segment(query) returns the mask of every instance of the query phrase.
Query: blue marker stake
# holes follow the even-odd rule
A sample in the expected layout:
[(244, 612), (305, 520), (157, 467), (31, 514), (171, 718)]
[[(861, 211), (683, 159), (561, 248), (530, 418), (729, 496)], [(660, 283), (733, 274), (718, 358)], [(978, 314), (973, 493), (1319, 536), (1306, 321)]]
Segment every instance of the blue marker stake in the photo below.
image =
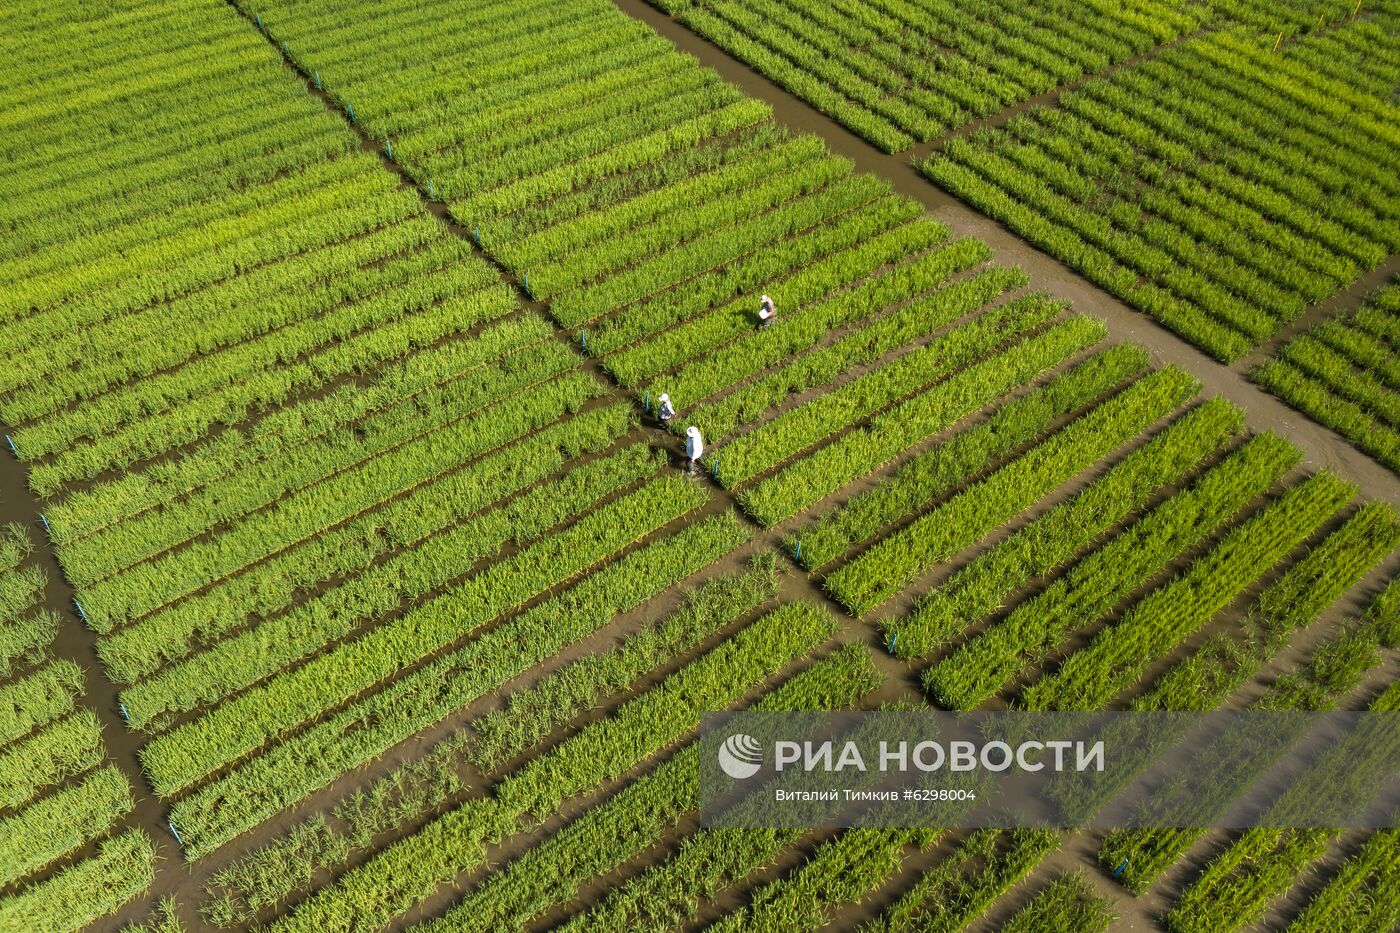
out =
[(430, 179), (429, 188), (429, 194), (430, 200), (435, 200), (435, 188), (434, 184)]
[(393, 152), (392, 145), (391, 141), (386, 139), (386, 151), (389, 159), (393, 161)]
[(527, 272), (524, 276), (524, 287), (528, 294), (530, 290), (529, 287), (529, 276)]
[(894, 654), (894, 648), (897, 642), (898, 637), (898, 633), (895, 633), (891, 638), (888, 646), (888, 650), (890, 654)]
[(795, 559), (800, 561), (802, 548), (802, 543), (800, 539), (797, 543), (795, 554)]
[(1118, 878), (1129, 864), (1129, 859), (1126, 857), (1114, 872), (1112, 877)]
[(353, 125), (356, 121), (355, 112), (352, 104), (347, 104), (347, 108), (349, 117)]
[(481, 244), (481, 238), (480, 229), (478, 225), (474, 232), (474, 238), (477, 245), (480, 246)]
[(318, 90), (322, 89), (323, 86), (319, 71), (315, 71), (315, 83)]
[(167, 824), (173, 834), (183, 849), (184, 843), (178, 831), (174, 826), (172, 821), (168, 818)]
[(88, 618), (79, 601), (74, 597), (74, 602), (81, 616), (85, 623), (90, 625)]
[(15, 444), (12, 438), (9, 434), (6, 434), (6, 439), (9, 446), (16, 458), (19, 457), (17, 449)]
[(719, 466), (720, 462), (718, 458), (713, 461), (712, 477), (718, 482)]
[(587, 352), (587, 347), (586, 330), (581, 330), (581, 336), (582, 348)]
[(650, 410), (650, 394), (649, 390), (645, 393), (644, 406), (644, 411), (649, 414)]
[(256, 20), (258, 29), (261, 31), (264, 29), (260, 14), (256, 14)]
[(288, 42), (284, 41), (282, 44), (285, 56), (290, 57), (290, 51)]
[(124, 719), (128, 724), (130, 723), (129, 714), (127, 709), (123, 703), (119, 702), (119, 706)]
[(45, 528), (47, 534), (52, 537), (51, 527), (48, 522), (46, 516), (41, 512), (41, 521)]

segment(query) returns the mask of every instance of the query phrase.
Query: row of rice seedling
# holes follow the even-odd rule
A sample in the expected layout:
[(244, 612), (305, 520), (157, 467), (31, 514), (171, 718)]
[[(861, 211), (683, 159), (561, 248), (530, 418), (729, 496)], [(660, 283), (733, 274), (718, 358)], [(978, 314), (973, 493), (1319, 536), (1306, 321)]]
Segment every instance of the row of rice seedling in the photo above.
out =
[(615, 614), (639, 606), (673, 584), (716, 561), (748, 538), (748, 533), (733, 515), (719, 515), (690, 525), (627, 554), (565, 590), (449, 652), (367, 694), (242, 763), (173, 804), (172, 813), (190, 859), (199, 858), (423, 728), (443, 718), (610, 622)]
[(877, 146), (889, 152), (901, 150), (1152, 49), (1196, 28), (1202, 17), (1201, 9), (1152, 2), (1122, 8), (1099, 3), (1041, 9), (1007, 4), (864, 2), (833, 9), (811, 0), (785, 0), (778, 4), (759, 4), (749, 0), (651, 0), (659, 8), (678, 15), (681, 22)]
[[(98, 857), (64, 868), (65, 860), (116, 830), (134, 806), (132, 786), (120, 769), (104, 762), (107, 752), (97, 714), (82, 704), (87, 679), (77, 663), (52, 657), (51, 645), (59, 627), (57, 615), (40, 608), (47, 574), (26, 560), (34, 549), (31, 538), (20, 525), (0, 527), (0, 632), (5, 650), (0, 676), (0, 885), (12, 892), (0, 898), (0, 927), (19, 930), (44, 921), (46, 929), (71, 930), (117, 907), (151, 883), (151, 858), (109, 865)], [(45, 898), (70, 911), (55, 914)], [(52, 873), (47, 881), (29, 881), (42, 872)], [(103, 852), (118, 841), (102, 842)]]
[(826, 577), (825, 587), (854, 613), (861, 616), (891, 597), (927, 568), (967, 546), (1140, 433), (1196, 393), (1200, 383), (1179, 369), (1165, 368), (1150, 374), (1069, 424), (1048, 439), (883, 540)]
[(1009, 919), (1002, 929), (1014, 933), (1076, 933), (1080, 931), (1094, 931), (1100, 933), (1108, 928), (1116, 918), (1109, 899), (1096, 892), (1082, 872), (1060, 874)]
[(921, 600), (909, 617), (885, 623), (894, 653), (908, 659), (931, 653), (998, 609), (1011, 593), (1063, 566), (1101, 534), (1145, 507), (1153, 496), (1183, 480), (1243, 426), (1243, 412), (1222, 399), (1214, 398), (1182, 416), (1077, 493), (981, 554)]
[[(1361, 513), (1349, 523), (1350, 533), (1337, 532), (1265, 591), (1252, 608), (1242, 645), (1219, 661), (1212, 659), (1213, 652), (1203, 652), (1199, 659), (1188, 658), (1159, 679), (1147, 693), (1133, 702), (1138, 711), (1172, 710), (1209, 710), (1222, 704), (1231, 692), (1278, 652), (1292, 632), (1310, 623), (1369, 567), (1384, 544), (1384, 534), (1377, 543), (1356, 540), (1358, 529), (1374, 520)], [(1281, 677), (1249, 708), (1269, 711), (1290, 710), (1313, 711), (1333, 708), (1342, 696), (1355, 687), (1363, 675), (1381, 662), (1377, 647), (1391, 643), (1384, 627), (1386, 612), (1378, 601), (1359, 623), (1345, 627), (1314, 652), (1309, 662), (1295, 673)], [(1203, 830), (1182, 828), (1157, 830), (1120, 830), (1107, 834), (1099, 851), (1100, 860), (1126, 887), (1141, 894), (1199, 838)], [(1333, 576), (1296, 605), (1285, 601), (1325, 571), (1332, 560), (1339, 559), (1347, 572)], [(1203, 798), (1190, 803), (1205, 816), (1223, 803)]]
[[(1084, 407), (1148, 365), (1146, 352), (1131, 345), (1121, 345), (1099, 352), (1040, 387), (1004, 403), (987, 417), (904, 463), (881, 484), (856, 496), (787, 536), (788, 548), (803, 565), (817, 570), (974, 475), (994, 460), (1044, 433), (1059, 418)], [(742, 494), (744, 503), (762, 517), (777, 516), (826, 492), (878, 457), (891, 458), (991, 400), (1005, 397), (1008, 391), (1061, 358), (1063, 349), (1036, 339), (969, 367), (935, 388), (929, 398), (916, 397), (871, 420), (867, 428), (853, 432), (763, 480)], [(857, 469), (843, 471), (830, 461), (847, 456)], [(836, 473), (832, 480), (819, 473), (823, 465)], [(802, 492), (794, 503), (794, 485)]]
[(1342, 929), (1358, 930), (1367, 929), (1382, 930), (1400, 925), (1400, 829), (1378, 830), (1352, 855), (1288, 926), (1291, 933), (1318, 933)]
[(1018, 829), (1009, 830), (983, 829), (974, 832), (955, 849), (926, 872), (872, 923), (872, 930), (893, 933), (912, 930), (953, 931), (964, 929), (984, 913), (995, 900), (1020, 881), (1061, 844), (1060, 835), (1054, 831)]
[[(352, 578), (401, 546), (411, 546), (441, 533), (503, 497), (525, 490), (561, 468), (570, 456), (599, 452), (617, 440), (631, 424), (632, 413), (626, 405), (614, 404), (556, 422), (523, 440), (512, 443), (439, 481), (285, 550), (164, 609), (158, 610), (116, 631), (99, 637), (97, 651), (111, 677), (124, 684), (151, 675), (162, 667), (218, 644), (220, 639), (290, 609), (298, 593), (330, 581)], [(387, 526), (396, 530), (389, 538), (378, 530)]]
[(1353, 496), (1356, 488), (1333, 474), (1322, 471), (1291, 487), (1227, 533), (1183, 573), (1140, 600), (1114, 624), (1100, 631), (1086, 647), (1070, 655), (1055, 670), (1024, 690), (1021, 700), (1026, 710), (1098, 709), (1136, 681), (1150, 662), (1174, 648), (1313, 532)]
[(1328, 320), (1286, 343), (1277, 353), (1254, 369), (1249, 377), (1294, 407), (1333, 430), (1393, 470), (1400, 470), (1400, 370), (1391, 336), (1400, 317), (1400, 286), (1391, 284), (1378, 291), (1356, 312)]
[(255, 920), (259, 911), (306, 889), (319, 871), (342, 865), (356, 851), (370, 846), (379, 833), (408, 825), (418, 816), (463, 793), (467, 783), (456, 778), (465, 763), (488, 775), (532, 748), (537, 749), (551, 732), (591, 709), (612, 707), (642, 680), (675, 665), (676, 659), (774, 597), (779, 583), (774, 552), (764, 552), (744, 572), (713, 577), (685, 593), (679, 609), (644, 626), (618, 643), (563, 665), (523, 690), (512, 692), (502, 708), (487, 711), (419, 757), (414, 758), (342, 800), (332, 811), (344, 829), (330, 825), (322, 814), (306, 818), (271, 843), (247, 853), (214, 876), (204, 913), (220, 925)]
[(150, 838), (140, 829), (132, 829), (100, 842), (95, 854), (65, 867), (46, 880), (29, 886), (11, 896), (0, 898), (0, 926), (9, 929), (77, 930), (108, 914), (149, 888), (155, 876), (156, 855)]
[[(1005, 341), (1043, 324), (1061, 309), (1056, 303), (1033, 300), (1003, 304), (872, 371), (839, 386), (799, 408), (788, 410), (726, 444), (715, 456), (721, 460), (718, 476), (728, 486), (738, 486), (807, 448), (951, 373), (956, 367), (973, 362)], [(1087, 345), (1102, 336), (1101, 326), (1082, 317), (1063, 323), (1059, 331), (1065, 343)]]
[[(420, 831), (393, 844), (306, 901), (273, 928), (289, 930), (349, 929), (364, 920), (364, 905), (374, 903), (376, 923), (384, 923), (481, 858), (480, 845), (509, 833), (520, 819), (534, 823), (565, 800), (619, 776), (693, 730), (702, 710), (726, 707), (825, 640), (835, 630), (835, 620), (813, 604), (789, 603), (761, 618), (622, 707), (611, 717), (595, 723), (505, 777), (491, 798), (470, 800)], [(450, 863), (436, 858), (424, 865), (411, 857), (436, 835), (435, 827), (444, 822), (454, 823), (454, 832), (472, 841), (468, 847), (460, 847)], [(800, 686), (785, 694), (784, 687), (760, 701), (759, 708), (803, 708), (810, 698)], [(442, 923), (455, 927), (458, 918), (481, 917), (465, 907), (459, 915), (450, 910)], [(571, 849), (584, 854), (597, 847), (593, 840), (573, 838)], [(653, 792), (669, 788), (666, 781), (646, 781)], [(660, 767), (677, 774), (678, 768), (670, 762)], [(466, 826), (478, 827), (475, 832), (462, 832)]]
[(1400, 188), (1395, 184), (1393, 114), (1386, 118), (1299, 64), (1279, 60), (1246, 38), (1220, 33), (1188, 41), (1061, 97), (1057, 105), (1013, 118), (1006, 128), (951, 142), (923, 167), (927, 175), (1222, 360), (1234, 360), (1297, 314), (1378, 263), (1400, 243)]
[[(978, 705), (1024, 668), (1040, 661), (1061, 646), (1070, 634), (1109, 613), (1121, 600), (1232, 518), (1279, 479), (1298, 460), (1297, 450), (1273, 435), (1264, 435), (1251, 440), (1193, 482), (1187, 490), (1163, 502), (1099, 546), (1084, 554), (1043, 590), (1015, 607), (1007, 616), (960, 645), (925, 674), (924, 684), (939, 701), (960, 710)], [(1024, 529), (1024, 537), (1012, 538), (949, 583), (948, 598), (956, 598), (962, 588), (974, 586), (984, 567), (994, 569), (995, 562), (1015, 556), (1023, 542), (1036, 543), (1044, 532), (1063, 531), (1050, 539), (1046, 564), (1064, 563), (1093, 540), (1095, 527), (1085, 535), (1064, 531), (1063, 520), (1079, 511), (1078, 504), (1095, 502), (1101, 486), (1097, 486)], [(944, 599), (937, 590), (913, 615), (911, 655), (935, 646), (954, 634), (959, 620), (940, 615)], [(981, 603), (981, 619), (997, 609), (995, 589)], [(924, 624), (937, 626), (925, 634)], [(1013, 576), (1010, 586), (1022, 582)]]
[[(1291, 889), (1312, 864), (1322, 858), (1336, 832), (1328, 829), (1251, 829), (1211, 860), (1197, 878), (1187, 886), (1165, 917), (1166, 927), (1174, 933), (1239, 930), (1261, 920), (1271, 902)], [(1395, 744), (1393, 736), (1365, 736), (1358, 733), (1352, 741), (1332, 750), (1342, 755), (1355, 756), (1358, 769), (1364, 769), (1367, 755), (1394, 756)], [(1375, 712), (1392, 713), (1400, 709), (1400, 684), (1391, 684), (1368, 708)], [(1303, 782), (1289, 788), (1289, 793), (1305, 788), (1312, 794), (1334, 789), (1310, 788)]]

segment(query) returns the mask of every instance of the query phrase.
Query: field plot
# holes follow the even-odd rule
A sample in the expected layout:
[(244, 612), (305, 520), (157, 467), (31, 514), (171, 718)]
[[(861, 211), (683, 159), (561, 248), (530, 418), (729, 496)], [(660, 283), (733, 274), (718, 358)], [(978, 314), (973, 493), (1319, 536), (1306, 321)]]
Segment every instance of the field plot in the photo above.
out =
[(1371, 296), (1361, 310), (1328, 320), (1284, 344), (1275, 355), (1253, 371), (1250, 377), (1296, 408), (1346, 437), (1349, 441), (1395, 471), (1400, 472), (1400, 362), (1395, 355), (1400, 335), (1400, 285), (1390, 285)]
[[(992, 916), (1009, 930), (1099, 929), (1203, 845), (1200, 831), (1117, 833), (1091, 840), (1050, 831), (699, 830), (698, 721), (707, 710), (1220, 708), (1320, 709), (1396, 702), (1374, 686), (1400, 644), (1395, 586), (1352, 619), (1337, 608), (1394, 566), (1400, 518), (1222, 395), (1065, 301), (804, 134), (605, 0), (471, 2), (26, 0), (0, 33), (17, 76), (0, 90), (0, 423), (33, 493), (25, 503), (63, 572), (47, 593), (24, 527), (0, 530), (0, 929), (79, 926), (152, 889), (188, 924), (287, 931), (749, 929), (959, 930)], [(1046, 107), (949, 141), (922, 169), (951, 190), (1225, 360), (1383, 261), (1400, 244), (1396, 12), (1305, 2), (962, 3), (704, 0), (659, 5), (888, 150), (903, 149), (1141, 56)], [(1373, 447), (1391, 426), (1394, 288), (1290, 344), (1255, 377), (1300, 406), (1313, 398)], [(1173, 931), (1243, 928), (1289, 894), (1291, 875), (1337, 852), (1337, 834), (1245, 834), (1217, 840), (1159, 920)], [(1393, 838), (1366, 841), (1298, 919), (1300, 929), (1383, 922), (1395, 899)], [(136, 744), (114, 763), (83, 690), (96, 675)], [(708, 439), (699, 477), (676, 475), (676, 435), (694, 424)], [(87, 673), (49, 647), (77, 621), (99, 665)], [(150, 833), (168, 833), (184, 858), (158, 869)], [(652, 419), (661, 392), (681, 411), (667, 432)], [(759, 326), (761, 295), (776, 301), (776, 323)], [(57, 588), (73, 619), (41, 608)]]
[(753, 0), (650, 0), (687, 26), (885, 151), (899, 151), (1145, 52), (1199, 28), (1211, 5), (1168, 0), (1148, 0), (1118, 5), (1107, 3), (975, 3), (964, 0), (858, 0), (836, 4), (797, 0), (764, 3)]
[(149, 837), (139, 829), (122, 830), (118, 822), (133, 808), (132, 787), (123, 772), (109, 761), (98, 718), (84, 705), (85, 675), (75, 663), (54, 658), (50, 649), (60, 623), (54, 614), (39, 607), (47, 575), (27, 558), (34, 545), (21, 526), (0, 527), (0, 893), (0, 929), (74, 930), (112, 911), (147, 888), (154, 874), (154, 852)]
[[(658, 473), (664, 458), (633, 438), (634, 406), (610, 390), (466, 241), (453, 235), (280, 62), (276, 51), (237, 12), (218, 2), (184, 2), (70, 26), (66, 46), (37, 43), (29, 53), (54, 96), (22, 91), (2, 118), (13, 166), (3, 177), (12, 235), (4, 262), (4, 421), (38, 495), (57, 555), (130, 726), (149, 735), (139, 754), (147, 782), (171, 804), (171, 826), (190, 859), (203, 856), (593, 633), (732, 551), (750, 535), (698, 485)], [(64, 77), (77, 53), (111, 79), (68, 94)], [(51, 185), (50, 166), (60, 163), (86, 187)], [(93, 217), (79, 196), (118, 213)]]
[[(922, 167), (930, 178), (1221, 360), (1235, 360), (1313, 303), (1329, 296), (1400, 248), (1400, 107), (1343, 84), (1246, 36), (1218, 33), (1187, 41), (1061, 97), (1056, 104), (1013, 117), (1004, 127), (951, 140)], [(1357, 39), (1343, 48), (1353, 61), (1384, 59), (1400, 40), (1357, 19), (1333, 31)]]

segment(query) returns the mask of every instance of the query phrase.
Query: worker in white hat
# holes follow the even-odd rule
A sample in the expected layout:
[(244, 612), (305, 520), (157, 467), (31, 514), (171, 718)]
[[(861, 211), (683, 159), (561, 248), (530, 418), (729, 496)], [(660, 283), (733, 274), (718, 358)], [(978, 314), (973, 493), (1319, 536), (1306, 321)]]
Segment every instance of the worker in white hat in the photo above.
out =
[(699, 428), (693, 425), (686, 428), (687, 473), (693, 475), (696, 470), (696, 465), (704, 453), (703, 437)]
[(758, 316), (761, 328), (768, 328), (773, 322), (776, 315), (776, 309), (772, 300), (768, 295), (764, 294), (761, 298)]
[(663, 426), (667, 426), (671, 420), (676, 416), (676, 410), (672, 404), (668, 394), (662, 393), (659, 397), (659, 402), (657, 412), (659, 420)]

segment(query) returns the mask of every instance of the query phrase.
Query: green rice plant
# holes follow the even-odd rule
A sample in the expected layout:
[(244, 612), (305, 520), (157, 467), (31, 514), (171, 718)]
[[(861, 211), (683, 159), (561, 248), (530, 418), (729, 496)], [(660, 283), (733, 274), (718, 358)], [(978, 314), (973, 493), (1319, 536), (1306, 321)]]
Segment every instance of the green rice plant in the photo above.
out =
[(392, 456), (377, 458), (303, 489), (218, 536), (137, 565), (118, 576), (79, 588), (77, 596), (90, 626), (103, 633), (132, 618), (165, 605), (197, 589), (248, 566), (272, 551), (304, 541), (330, 524), (345, 520), (459, 464), (462, 453), (485, 452), (506, 439), (513, 439), (557, 418), (564, 411), (573, 410), (602, 391), (594, 377), (577, 371), (564, 376), (511, 405), (494, 411), (488, 431), (472, 419), (397, 449)]
[(986, 551), (926, 596), (906, 619), (889, 621), (885, 626), (894, 653), (905, 658), (921, 657), (941, 646), (965, 628), (995, 612), (1011, 593), (1068, 561), (1101, 534), (1145, 506), (1154, 492), (1179, 482), (1243, 426), (1243, 411), (1216, 397), (1187, 412), (1078, 493)]
[(0, 571), (7, 571), (18, 566), (21, 562), (33, 549), (33, 543), (30, 537), (22, 525), (18, 523), (11, 523), (0, 527)]
[(2, 866), (0, 881), (8, 885), (33, 873), (75, 850), (91, 839), (104, 833), (134, 806), (130, 785), (117, 767), (107, 766), (10, 816), (0, 819)]
[(1259, 435), (1199, 479), (1185, 492), (1163, 502), (1142, 518), (1079, 561), (1037, 595), (1017, 607), (1002, 621), (968, 640), (926, 672), (923, 685), (942, 703), (954, 709), (970, 709), (983, 701), (1021, 670), (1041, 661), (1076, 629), (1094, 622), (1180, 555), (1225, 523), (1265, 491), (1298, 461), (1299, 452), (1276, 435)]
[[(941, 252), (913, 261), (815, 308), (784, 317), (781, 333), (750, 333), (704, 358), (702, 363), (677, 374), (666, 382), (674, 402), (687, 408), (687, 420), (695, 423), (709, 436), (721, 438), (792, 395), (829, 382), (856, 366), (873, 363), (892, 351), (923, 338), (1021, 283), (1023, 277), (1014, 270), (992, 269), (972, 280), (950, 284), (877, 318), (880, 310), (912, 296), (914, 290), (984, 260), (985, 248), (975, 241), (959, 240)], [(791, 361), (713, 402), (692, 406), (687, 401), (707, 397), (783, 360)], [(793, 360), (793, 355), (808, 349), (838, 325), (853, 322), (865, 325), (830, 345), (821, 346)]]
[[(512, 396), (575, 368), (578, 358), (567, 347), (555, 341), (537, 345), (548, 338), (541, 321), (528, 319), (529, 327), (516, 328), (514, 318), (471, 341), (476, 350), (455, 360), (465, 368), (379, 413), (361, 417), (353, 432), (337, 432), (301, 443), (286, 452), (205, 482), (197, 492), (142, 512), (128, 520), (58, 546), (59, 556), (74, 584), (88, 584), (179, 545), (221, 523), (232, 522), (310, 484), (440, 430), (491, 405), (510, 405)], [(480, 445), (463, 447), (466, 454), (480, 449)]]
[(294, 742), (282, 742), (172, 805), (172, 816), (185, 841), (187, 858), (199, 858), (406, 737), (445, 716), (606, 624), (615, 614), (636, 607), (670, 585), (720, 558), (749, 538), (749, 533), (734, 516), (726, 514), (706, 519), (630, 553), (560, 593), (440, 659), (355, 702), (301, 733)]
[(1053, 674), (1048, 675), (1022, 693), (1021, 704), (1028, 710), (1100, 708), (1133, 682), (1153, 659), (1171, 649), (1237, 596), (1240, 591), (1299, 544), (1355, 494), (1355, 488), (1332, 473), (1320, 472), (1293, 486), (1258, 513), (1233, 528), (1209, 552), (1196, 559), (1185, 572), (1140, 600), (1114, 625), (1101, 631), (1088, 646), (1067, 658)]
[(972, 542), (1140, 432), (1197, 392), (1200, 384), (1181, 370), (1169, 368), (1154, 372), (1062, 429), (1045, 441), (868, 550), (825, 578), (826, 589), (857, 615), (863, 615), (890, 598), (926, 568)]
[(61, 620), (57, 613), (50, 611), (42, 611), (16, 621), (0, 620), (0, 677), (8, 677), (24, 663), (37, 663), (46, 653), (47, 648), (53, 641), (57, 634)]
[[(719, 479), (728, 487), (740, 485), (837, 431), (938, 380), (1005, 341), (1007, 334), (1023, 333), (1046, 322), (1060, 310), (1052, 303), (1033, 301), (996, 307), (881, 367), (847, 383), (801, 407), (783, 413), (722, 447), (722, 452), (710, 455), (721, 459)], [(1098, 325), (1085, 319), (1072, 319), (1061, 326), (1086, 332), (1097, 330)]]
[[(1007, 402), (984, 421), (970, 426), (929, 451), (912, 458), (881, 483), (786, 537), (788, 548), (807, 567), (818, 570), (858, 543), (870, 540), (879, 531), (981, 470), (997, 456), (1013, 450), (1047, 429), (1054, 419), (1085, 405), (1130, 374), (1146, 367), (1146, 353), (1129, 344), (1100, 352), (1025, 395)], [(977, 406), (1026, 381), (1081, 346), (1080, 340), (1058, 343), (1053, 330), (972, 366), (871, 421), (868, 428), (852, 433), (740, 493), (745, 506), (766, 521), (782, 519), (794, 507), (808, 505), (876, 464), (877, 457), (890, 457), (969, 413)], [(1062, 338), (1074, 338), (1074, 332), (1060, 331)], [(849, 465), (837, 466), (838, 457)]]
[(790, 875), (762, 887), (753, 893), (749, 905), (724, 916), (714, 927), (721, 931), (819, 929), (827, 924), (838, 907), (858, 902), (900, 868), (908, 846), (930, 847), (942, 834), (938, 829), (886, 829), (852, 828), (820, 847), (809, 860)]
[(82, 671), (74, 662), (59, 660), (50, 663), (28, 676), (0, 687), (0, 744), (7, 744), (25, 735), (33, 730), (73, 711), (76, 698), (85, 692), (85, 679)]
[[(381, 852), (308, 900), (275, 926), (280, 930), (350, 930), (364, 918), (367, 904), (376, 922), (385, 923), (462, 871), (479, 864), (485, 853), (480, 844), (507, 836), (528, 812), (536, 790), (526, 790), (523, 798), (506, 788), (530, 788), (533, 776), (551, 768), (551, 761), (573, 760), (575, 751), (624, 731), (613, 718), (595, 724), (568, 743), (533, 761), (502, 784), (503, 797), (469, 801)], [(773, 648), (772, 637), (784, 640), (781, 631), (763, 631), (766, 623), (774, 627), (804, 619), (817, 627), (805, 633), (819, 640), (832, 631), (835, 621), (814, 606), (790, 604), (761, 619), (748, 629), (629, 704), (633, 710), (655, 712), (654, 700), (694, 675), (708, 682), (706, 663), (715, 657), (741, 661), (748, 649), (760, 652)], [(754, 709), (829, 708), (831, 701), (870, 690), (873, 677), (868, 658), (859, 658), (866, 676), (851, 679), (851, 652), (825, 665), (839, 664), (842, 683), (833, 693), (822, 662), (766, 695)], [(563, 863), (571, 876), (543, 875), (546, 881), (577, 884), (576, 859), (598, 857), (600, 847), (636, 846), (635, 836), (658, 831), (654, 820), (667, 818), (654, 810), (640, 825), (631, 825), (622, 836), (597, 836), (598, 820), (587, 817), (562, 835), (530, 851), (522, 868), (569, 852)], [(699, 805), (694, 781), (697, 746), (693, 743), (613, 799), (634, 806), (645, 801), (649, 808)], [(444, 928), (476, 927), (489, 929), (501, 907), (490, 895), (479, 902), (464, 901), (434, 925)], [(756, 653), (742, 671), (760, 678), (809, 648), (796, 647), (805, 636), (796, 631), (785, 655), (762, 661)], [(599, 763), (591, 776), (570, 776), (567, 788), (543, 791), (556, 799), (572, 796), (603, 777), (609, 766)], [(683, 733), (691, 730), (706, 701), (696, 695), (697, 705), (678, 711), (674, 724)], [(509, 873), (489, 890), (518, 895), (519, 874)], [(619, 748), (615, 752), (637, 763), (656, 750), (648, 746)], [(657, 725), (643, 715), (628, 725), (659, 740)], [(728, 684), (729, 703), (753, 683), (745, 680)], [(553, 885), (542, 890), (531, 872), (532, 899), (553, 894)], [(444, 834), (459, 842), (443, 851), (431, 844)], [(610, 816), (623, 806), (612, 803), (591, 813)]]
[[(628, 404), (621, 402), (558, 421), (473, 463), (472, 469), (452, 472), (350, 522), (316, 535), (200, 592), (98, 639), (97, 653), (110, 677), (124, 684), (149, 675), (171, 662), (183, 658), (252, 620), (267, 618), (289, 607), (297, 595), (325, 581), (362, 571), (396, 546), (407, 546), (470, 514), (512, 490), (519, 489), (560, 469), (569, 457), (600, 451), (628, 430), (636, 417)], [(394, 529), (387, 538), (380, 529)]]
[(746, 574), (713, 578), (685, 595), (682, 608), (629, 636), (613, 650), (584, 657), (550, 674), (524, 691), (511, 694), (503, 708), (485, 713), (470, 724), (474, 739), (465, 750), (467, 758), (487, 773), (544, 739), (552, 730), (682, 652), (777, 594), (778, 578), (774, 553), (765, 551)]
[(1023, 878), (1061, 844), (1059, 834), (1046, 830), (1013, 829), (1008, 831), (985, 829), (975, 831), (956, 849), (919, 878), (914, 885), (867, 927), (868, 933), (895, 933), (908, 930), (954, 931), (963, 929), (983, 913), (998, 898)]
[(1400, 924), (1400, 830), (1384, 829), (1376, 832), (1348, 859), (1322, 889), (1318, 891), (1287, 928), (1292, 933), (1329, 933), (1336, 930), (1350, 930), (1359, 933), (1382, 933)]
[(396, 556), (274, 618), (219, 643), (124, 690), (119, 695), (129, 725), (147, 731), (158, 718), (218, 702), (245, 687), (286, 668), (320, 648), (359, 630), (369, 620), (382, 620), (496, 553), (508, 542), (522, 547), (546, 537), (550, 531), (633, 483), (654, 475), (663, 462), (661, 456), (644, 445), (635, 445), (611, 456), (587, 463), (508, 502)]
[(41, 599), (43, 589), (47, 581), (47, 575), (42, 568), (30, 565), (0, 572), (0, 619), (17, 619)]
[(170, 795), (371, 686), (407, 669), (424, 657), (451, 644), (552, 586), (563, 583), (633, 542), (705, 503), (707, 494), (683, 478), (665, 476), (599, 508), (560, 533), (537, 542), (463, 580), (442, 595), (321, 654), (304, 665), (274, 677), (190, 721), (150, 740), (138, 753), (151, 784), (163, 796)]
[(1001, 930), (1016, 933), (1078, 933), (1082, 931), (1105, 931), (1115, 919), (1110, 900), (1095, 892), (1082, 872), (1059, 874), (1047, 887), (1037, 894), (1008, 920)]
[(0, 809), (22, 806), (35, 798), (46, 788), (95, 767), (106, 755), (101, 736), (101, 727), (95, 714), (89, 708), (80, 710), (21, 739), (7, 745), (0, 754)]
[(150, 886), (153, 880), (156, 856), (150, 839), (140, 830), (131, 830), (100, 843), (95, 855), (67, 867), (45, 881), (30, 886), (10, 896), (0, 898), (0, 929), (40, 929), (63, 932), (77, 930), (112, 912)]
[(695, 725), (702, 711), (723, 707), (738, 699), (742, 690), (775, 673), (781, 666), (808, 652), (835, 633), (835, 620), (814, 603), (788, 603), (760, 618), (700, 658), (691, 662), (653, 689), (618, 709), (612, 716), (597, 723), (511, 774), (496, 788), (496, 798), (511, 811), (543, 818), (570, 795), (620, 774), (635, 763), (639, 756), (654, 751)]

